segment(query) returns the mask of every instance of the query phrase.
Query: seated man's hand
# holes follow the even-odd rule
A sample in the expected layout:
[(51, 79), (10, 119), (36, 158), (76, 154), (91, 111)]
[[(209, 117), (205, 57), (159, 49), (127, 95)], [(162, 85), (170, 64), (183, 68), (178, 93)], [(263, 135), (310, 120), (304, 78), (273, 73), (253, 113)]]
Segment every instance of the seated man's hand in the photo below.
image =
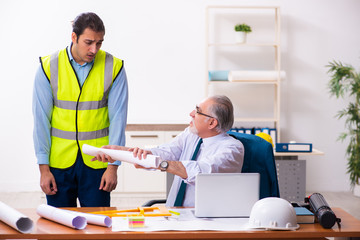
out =
[(134, 163), (134, 167), (138, 169), (154, 170), (159, 170), (159, 168), (157, 167), (145, 167), (141, 165)]
[[(149, 153), (151, 156), (152, 152), (151, 151), (138, 148), (139, 147), (134, 148), (130, 148), (129, 151), (132, 151), (135, 158), (136, 156), (139, 160), (146, 159), (146, 157)], [(146, 169), (151, 170), (149, 169), (153, 170), (158, 168), (147, 168), (142, 166), (138, 164), (134, 164), (135, 168), (140, 169)]]
[(138, 158), (139, 160), (144, 159), (146, 159), (146, 157), (148, 154), (152, 154), (152, 152), (148, 150), (141, 149), (137, 147), (135, 148), (131, 148), (128, 150), (133, 152), (133, 156)]

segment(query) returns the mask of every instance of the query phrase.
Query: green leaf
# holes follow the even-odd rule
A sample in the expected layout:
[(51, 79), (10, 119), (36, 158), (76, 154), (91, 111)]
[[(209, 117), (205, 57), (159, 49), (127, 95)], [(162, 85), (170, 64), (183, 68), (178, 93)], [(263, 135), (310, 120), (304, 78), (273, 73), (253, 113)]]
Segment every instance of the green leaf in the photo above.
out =
[(250, 26), (244, 23), (243, 24), (239, 24), (235, 25), (234, 29), (236, 30), (234, 31), (239, 31), (248, 33), (252, 32), (252, 30)]
[(336, 115), (337, 119), (345, 118), (345, 127), (348, 132), (341, 133), (337, 140), (342, 141), (348, 139), (349, 143), (346, 150), (346, 154), (348, 162), (347, 167), (347, 172), (349, 175), (352, 187), (355, 184), (359, 184), (360, 172), (360, 74), (354, 70), (354, 68), (350, 65), (343, 64), (334, 60), (327, 65), (326, 66), (331, 77), (328, 83), (329, 94), (338, 98), (344, 98), (349, 99), (349, 97), (353, 96), (353, 101), (349, 103), (347, 107), (339, 111)]

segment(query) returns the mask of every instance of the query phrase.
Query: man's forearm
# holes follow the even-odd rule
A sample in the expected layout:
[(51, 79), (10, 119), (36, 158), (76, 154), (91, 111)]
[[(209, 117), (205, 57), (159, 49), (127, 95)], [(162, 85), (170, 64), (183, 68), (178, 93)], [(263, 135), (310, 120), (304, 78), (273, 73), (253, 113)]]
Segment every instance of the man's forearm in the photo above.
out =
[(111, 165), (109, 164), (107, 168), (108, 171), (117, 173), (117, 171), (119, 166), (117, 165)]
[(178, 176), (184, 179), (187, 179), (188, 175), (187, 174), (186, 168), (184, 166), (181, 161), (168, 161), (169, 165), (166, 171), (173, 174)]
[(47, 173), (50, 172), (50, 169), (48, 164), (39, 164), (39, 169), (41, 174)]

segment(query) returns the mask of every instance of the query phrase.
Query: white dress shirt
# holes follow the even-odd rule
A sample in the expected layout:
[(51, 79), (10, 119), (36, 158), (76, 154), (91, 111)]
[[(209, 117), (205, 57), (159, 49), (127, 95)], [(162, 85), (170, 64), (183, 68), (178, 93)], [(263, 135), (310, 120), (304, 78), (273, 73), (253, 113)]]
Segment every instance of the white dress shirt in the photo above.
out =
[(187, 179), (183, 179), (178, 176), (175, 175), (174, 180), (167, 198), (166, 206), (170, 207), (174, 206), (175, 200), (182, 181), (184, 180), (187, 184), (183, 206), (190, 207), (194, 207), (195, 199), (195, 178), (200, 173), (240, 173), (243, 165), (244, 149), (243, 144), (238, 140), (225, 133), (222, 133), (212, 137), (207, 138), (203, 138), (203, 142), (195, 161), (191, 159), (200, 138), (195, 134), (194, 134), (187, 128), (175, 138), (172, 142), (150, 149), (152, 154), (160, 156), (163, 160), (174, 161), (181, 161), (186, 169), (188, 177)]

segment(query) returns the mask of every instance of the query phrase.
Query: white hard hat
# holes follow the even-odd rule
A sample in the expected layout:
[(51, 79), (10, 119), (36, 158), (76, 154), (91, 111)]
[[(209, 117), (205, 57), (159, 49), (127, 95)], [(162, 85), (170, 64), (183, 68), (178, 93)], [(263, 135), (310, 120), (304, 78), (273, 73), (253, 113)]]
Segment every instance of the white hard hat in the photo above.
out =
[(268, 197), (257, 201), (253, 206), (250, 214), (249, 223), (249, 228), (264, 228), (270, 230), (295, 230), (299, 228), (299, 226), (297, 223), (296, 214), (294, 209), (292, 205), (287, 201), (281, 198), (272, 197)]

